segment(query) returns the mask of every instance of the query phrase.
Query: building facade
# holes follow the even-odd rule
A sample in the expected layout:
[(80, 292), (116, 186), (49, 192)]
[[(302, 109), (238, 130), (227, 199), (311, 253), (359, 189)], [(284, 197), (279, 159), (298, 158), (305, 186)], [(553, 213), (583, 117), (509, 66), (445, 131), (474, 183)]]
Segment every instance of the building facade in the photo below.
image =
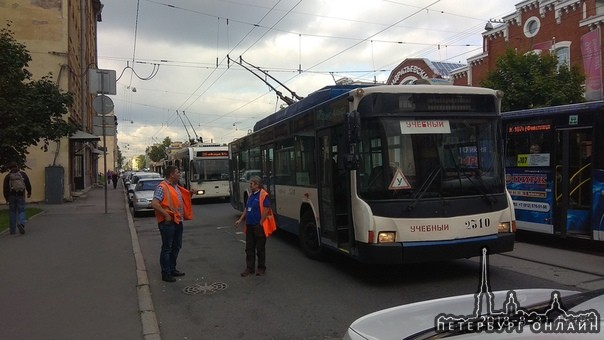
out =
[(89, 92), (87, 72), (91, 68), (96, 68), (97, 61), (96, 30), (97, 22), (101, 20), (102, 5), (100, 0), (18, 0), (0, 1), (0, 25), (5, 25), (9, 21), (16, 40), (25, 45), (32, 58), (28, 68), (35, 80), (49, 74), (61, 90), (73, 93), (75, 103), (64, 118), (80, 126), (80, 130), (74, 135), (50, 144), (47, 152), (42, 151), (39, 145), (30, 147), (26, 163), (26, 170), (31, 180), (33, 189), (31, 200), (40, 202), (59, 203), (65, 200), (70, 200), (80, 191), (90, 187), (97, 182), (99, 158), (98, 143), (99, 137), (92, 134), (94, 113), (92, 105), (93, 96)]
[(452, 83), (450, 76), (450, 72), (455, 69), (458, 69), (464, 66), (463, 64), (442, 62), (436, 62), (423, 58), (408, 58), (399, 64), (391, 73), (387, 81), (387, 84), (400, 85), (412, 84), (417, 81), (423, 79), (439, 79), (443, 82), (448, 83)]
[(586, 75), (586, 100), (593, 100), (602, 99), (602, 73), (601, 69), (602, 41), (601, 26), (604, 22), (604, 0), (526, 0), (515, 5), (515, 11), (499, 20), (495, 20), (488, 22), (482, 35), (483, 39), (483, 49), (482, 53), (467, 59), (467, 65), (451, 72), (451, 76), (455, 85), (461, 85), (480, 86), (481, 82), (487, 77), (488, 72), (495, 69), (497, 60), (507, 49), (513, 49), (518, 53), (554, 53), (558, 58), (559, 62), (577, 66)]

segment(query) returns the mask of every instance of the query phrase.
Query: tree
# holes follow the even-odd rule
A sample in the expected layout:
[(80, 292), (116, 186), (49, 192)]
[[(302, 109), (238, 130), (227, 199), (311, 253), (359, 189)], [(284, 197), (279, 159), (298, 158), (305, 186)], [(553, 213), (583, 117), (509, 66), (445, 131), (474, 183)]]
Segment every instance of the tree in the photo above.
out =
[(45, 76), (38, 80), (32, 80), (32, 74), (27, 70), (28, 64), (32, 59), (24, 44), (18, 42), (13, 38), (14, 33), (9, 29), (10, 23), (5, 27), (0, 29), (0, 116), (2, 120), (0, 127), (0, 167), (4, 172), (4, 167), (9, 162), (14, 161), (23, 167), (29, 147), (42, 142), (41, 149), (47, 152), (50, 141), (57, 141), (62, 137), (75, 133), (78, 127), (62, 118), (66, 114), (73, 102), (73, 98), (71, 94), (63, 92), (51, 81), (52, 75)]
[(157, 162), (165, 158), (166, 154), (166, 149), (171, 145), (172, 141), (171, 141), (170, 137), (165, 137), (165, 138), (161, 144), (158, 144), (147, 147), (146, 152), (149, 157), (153, 162)]
[(145, 169), (147, 167), (146, 160), (147, 159), (146, 155), (138, 155), (140, 156), (136, 156), (135, 160), (139, 170)]
[(513, 49), (508, 49), (497, 61), (496, 69), (489, 72), (486, 79), (481, 82), (480, 86), (501, 90), (505, 93), (502, 102), (502, 111), (508, 111), (539, 107), (544, 107), (581, 102), (584, 101), (584, 85), (585, 77), (579, 70), (578, 66), (558, 65), (558, 60), (556, 56), (548, 53), (541, 55), (535, 53), (517, 54)]

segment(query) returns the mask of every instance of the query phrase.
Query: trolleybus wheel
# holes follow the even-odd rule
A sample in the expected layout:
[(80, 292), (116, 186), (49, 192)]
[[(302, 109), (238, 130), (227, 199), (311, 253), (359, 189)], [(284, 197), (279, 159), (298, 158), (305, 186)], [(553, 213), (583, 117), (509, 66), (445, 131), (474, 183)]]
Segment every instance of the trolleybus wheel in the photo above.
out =
[(311, 259), (320, 260), (324, 259), (325, 255), (325, 250), (321, 246), (318, 239), (317, 228), (314, 216), (312, 211), (306, 211), (302, 216), (300, 224), (300, 228), (299, 237), (300, 245), (304, 253)]

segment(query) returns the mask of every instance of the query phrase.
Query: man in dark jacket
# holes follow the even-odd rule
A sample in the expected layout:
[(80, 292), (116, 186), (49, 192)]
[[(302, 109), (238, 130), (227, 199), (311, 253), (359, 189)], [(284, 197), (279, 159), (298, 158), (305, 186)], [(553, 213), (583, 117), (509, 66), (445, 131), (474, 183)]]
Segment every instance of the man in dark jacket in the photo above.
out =
[(16, 234), (16, 229), (18, 229), (21, 235), (25, 233), (25, 192), (27, 192), (27, 197), (30, 198), (32, 189), (30, 181), (26, 173), (20, 170), (16, 162), (11, 162), (8, 166), (9, 172), (4, 179), (3, 188), (3, 192), (5, 199), (9, 204), (9, 230), (10, 234)]

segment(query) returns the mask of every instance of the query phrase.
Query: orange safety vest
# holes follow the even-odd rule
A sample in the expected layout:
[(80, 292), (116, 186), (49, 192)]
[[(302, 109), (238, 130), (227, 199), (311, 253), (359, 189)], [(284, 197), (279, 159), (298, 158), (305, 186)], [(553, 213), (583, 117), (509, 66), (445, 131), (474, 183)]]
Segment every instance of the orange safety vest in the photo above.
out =
[[(271, 208), (268, 207), (269, 211), (263, 223), (263, 228), (265, 236), (268, 237), (277, 229), (276, 222)], [(260, 191), (259, 203), (260, 207), (260, 216), (262, 217), (265, 208), (263, 204), (264, 200), (269, 194), (262, 188)], [(244, 226), (244, 232), (247, 232), (247, 228)]]
[[(179, 210), (179, 205), (178, 194), (172, 185), (167, 185), (165, 181), (158, 184), (163, 186), (164, 195), (163, 199), (160, 203), (163, 208), (172, 216), (173, 221), (177, 224), (184, 220), (192, 220), (193, 216), (190, 192), (185, 188), (177, 184), (177, 186), (181, 193), (183, 199), (184, 207), (183, 205), (184, 216), (181, 216)], [(157, 211), (155, 211), (155, 216), (159, 224), (165, 220), (164, 215)]]

